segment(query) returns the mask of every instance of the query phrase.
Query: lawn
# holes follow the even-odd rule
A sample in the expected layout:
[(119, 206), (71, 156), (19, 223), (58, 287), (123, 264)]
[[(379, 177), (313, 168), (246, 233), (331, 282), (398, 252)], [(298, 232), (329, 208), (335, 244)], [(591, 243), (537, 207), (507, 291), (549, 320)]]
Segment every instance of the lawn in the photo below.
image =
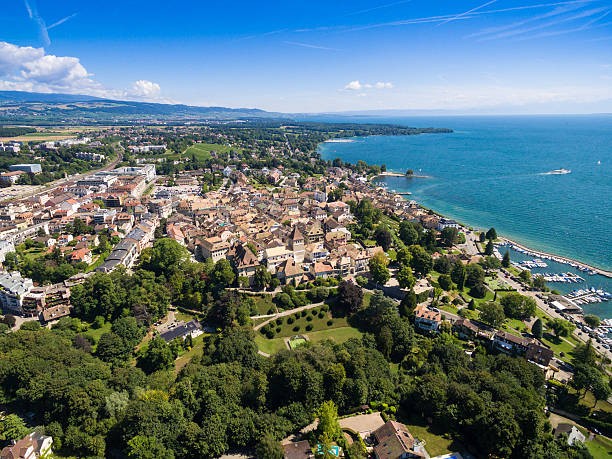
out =
[(574, 346), (563, 340), (557, 342), (550, 339), (550, 335), (545, 334), (541, 341), (548, 346), (558, 355), (562, 352), (566, 355), (560, 359), (569, 362), (572, 351), (573, 353)]
[(91, 325), (85, 334), (88, 336), (92, 337), (95, 343), (92, 347), (94, 351), (99, 340), (102, 335), (102, 334), (110, 332), (112, 323), (108, 322), (104, 322), (106, 323), (101, 327), (97, 329), (91, 327)]
[(602, 436), (598, 436), (589, 442), (585, 442), (585, 446), (594, 458), (601, 458), (610, 457), (612, 454), (612, 440), (606, 437)]
[(346, 341), (351, 338), (360, 338), (363, 334), (358, 330), (349, 326), (329, 329), (325, 330), (305, 333), (308, 337), (310, 341), (315, 343), (323, 340), (330, 339), (336, 343), (340, 344)]
[(461, 448), (459, 444), (458, 446), (452, 439), (443, 437), (443, 432), (439, 432), (433, 427), (428, 425), (422, 417), (414, 414), (408, 417), (403, 417), (401, 411), (398, 420), (406, 425), (411, 434), (415, 437), (421, 440), (425, 440), (425, 447), (430, 456), (436, 456), (448, 454)]
[(203, 353), (204, 345), (204, 339), (207, 334), (203, 334), (193, 339), (193, 345), (191, 349), (187, 351), (183, 354), (179, 356), (175, 362), (175, 373), (177, 373), (197, 354)]
[[(218, 153), (223, 153), (228, 152), (231, 150), (240, 150), (226, 145), (201, 143), (197, 143), (187, 148), (184, 152), (182, 156), (191, 159), (192, 156), (195, 156), (196, 160), (201, 161), (205, 161), (211, 157), (211, 152), (215, 151)], [(171, 159), (177, 159), (179, 155), (173, 154), (168, 154), (167, 157)]]
[(270, 355), (287, 348), (284, 342), (283, 338), (268, 339), (257, 333), (254, 340), (260, 351)]
[(255, 302), (256, 315), (265, 315), (269, 314), (271, 309), (273, 310), (273, 314), (277, 312), (276, 308), (272, 300), (272, 295), (258, 295), (256, 296), (250, 296)]
[[(289, 337), (299, 334), (310, 333), (325, 330), (343, 327), (347, 327), (347, 322), (346, 318), (332, 318), (329, 311), (324, 313), (322, 318), (319, 317), (320, 308), (315, 308), (308, 310), (304, 310), (288, 316), (280, 318), (283, 324), (279, 325), (274, 321), (270, 322), (275, 325), (275, 330), (280, 327), (280, 331), (276, 331), (274, 338)], [(306, 327), (312, 324), (312, 329), (307, 331)], [(332, 325), (327, 325), (329, 319), (333, 321)], [(293, 323), (289, 323), (289, 319), (293, 319)], [(297, 320), (295, 317), (296, 314), (300, 316)], [(316, 311), (316, 315), (311, 314)], [(306, 315), (302, 315), (305, 311)], [(307, 318), (311, 318), (310, 322)]]
[(292, 339), (289, 341), (289, 345), (292, 350), (297, 348), (298, 347), (303, 345), (307, 343), (306, 339), (300, 338), (294, 338), (296, 339)]

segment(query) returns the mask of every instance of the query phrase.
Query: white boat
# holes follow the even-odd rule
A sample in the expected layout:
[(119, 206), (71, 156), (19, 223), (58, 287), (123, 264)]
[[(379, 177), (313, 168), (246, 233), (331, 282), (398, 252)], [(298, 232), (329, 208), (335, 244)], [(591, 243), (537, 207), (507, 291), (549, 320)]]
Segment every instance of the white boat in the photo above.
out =
[(562, 169), (553, 170), (546, 173), (548, 175), (562, 175), (571, 173), (571, 170), (569, 170), (561, 168)]

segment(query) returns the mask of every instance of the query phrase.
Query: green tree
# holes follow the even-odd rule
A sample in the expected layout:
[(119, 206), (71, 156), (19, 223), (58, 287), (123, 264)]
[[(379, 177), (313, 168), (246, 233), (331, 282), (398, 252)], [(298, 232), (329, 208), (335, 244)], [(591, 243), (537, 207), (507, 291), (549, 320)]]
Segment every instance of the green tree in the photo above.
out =
[(161, 370), (167, 370), (173, 367), (175, 357), (169, 345), (165, 341), (164, 339), (158, 336), (152, 339), (144, 352), (138, 359), (139, 366), (147, 373), (152, 373)]
[(465, 268), (466, 277), (465, 280), (465, 285), (468, 287), (473, 287), (479, 284), (484, 283), (485, 277), (485, 272), (479, 264), (471, 263), (473, 264), (468, 264)]
[(444, 245), (448, 247), (452, 247), (457, 241), (458, 236), (458, 232), (457, 228), (449, 227), (445, 227), (441, 232), (441, 239)]
[(540, 275), (536, 275), (533, 279), (533, 287), (541, 291), (546, 289), (546, 282), (544, 276)]
[(531, 273), (529, 270), (525, 269), (519, 273), (519, 278), (525, 283), (530, 284), (531, 280)]
[(595, 350), (593, 347), (592, 339), (591, 338), (585, 343), (580, 343), (574, 348), (573, 357), (573, 361), (577, 364), (584, 364), (590, 366), (595, 366), (597, 361), (597, 355)]
[(510, 254), (509, 250), (507, 250), (504, 255), (502, 261), (502, 265), (505, 269), (506, 268), (510, 267), (511, 263)]
[(432, 270), (433, 266), (433, 261), (432, 256), (428, 254), (422, 246), (414, 245), (410, 247), (411, 255), (412, 253), (411, 267), (415, 273), (421, 276), (425, 276), (427, 274)]
[(370, 258), (369, 263), (369, 267), (370, 273), (375, 282), (385, 285), (391, 276), (387, 267), (388, 261), (384, 253), (380, 252)]
[(412, 255), (407, 247), (402, 247), (402, 248), (398, 250), (396, 255), (396, 259), (399, 264), (403, 266), (409, 265), (412, 258)]
[(338, 308), (341, 314), (350, 314), (359, 311), (363, 306), (363, 292), (362, 288), (348, 281), (344, 280), (338, 285), (338, 295), (336, 303), (336, 308)]
[(494, 327), (498, 327), (504, 322), (505, 318), (504, 312), (502, 307), (498, 303), (494, 302), (487, 302), (481, 306), (480, 319), (484, 322)]
[(532, 326), (531, 331), (534, 336), (539, 339), (542, 339), (543, 335), (543, 326), (541, 318), (537, 318), (535, 322), (534, 322)]
[(378, 245), (382, 247), (385, 252), (388, 251), (391, 246), (392, 240), (391, 234), (386, 227), (379, 226), (375, 232), (375, 239)]
[(255, 271), (253, 281), (253, 286), (259, 290), (263, 290), (270, 282), (272, 278), (271, 273), (263, 266), (258, 266)]
[(457, 284), (458, 290), (463, 290), (466, 278), (466, 271), (465, 267), (461, 261), (456, 261), (451, 270), (451, 278), (453, 282)]
[(486, 239), (488, 239), (490, 241), (497, 239), (497, 234), (495, 228), (491, 227), (486, 233)]
[(419, 240), (419, 233), (413, 224), (407, 220), (403, 220), (399, 226), (399, 237), (407, 246), (411, 246), (417, 244)]
[(173, 451), (166, 448), (164, 446), (158, 438), (142, 435), (137, 435), (128, 441), (127, 456), (130, 459), (149, 459), (166, 458), (173, 459), (174, 455)]
[(438, 282), (440, 286), (443, 290), (448, 291), (452, 289), (452, 280), (449, 274), (443, 274), (439, 276), (438, 281)]
[(494, 252), (494, 246), (492, 241), (490, 240), (489, 240), (486, 245), (484, 253), (486, 254), (484, 255), (492, 255)]
[(0, 421), (0, 440), (6, 442), (13, 440), (19, 440), (29, 433), (31, 430), (26, 425), (24, 421), (18, 416), (14, 414), (10, 414), (3, 417)]
[(415, 279), (409, 266), (402, 266), (397, 273), (396, 276), (400, 288), (407, 289), (412, 289), (416, 283), (416, 279)]
[(584, 316), (584, 320), (590, 327), (594, 329), (599, 327), (600, 323), (600, 321), (599, 317), (592, 314), (588, 314)]
[(340, 439), (342, 435), (342, 431), (338, 423), (338, 412), (336, 404), (332, 401), (327, 401), (321, 404), (316, 414), (319, 420), (317, 429), (317, 433), (321, 436), (325, 435), (334, 442)]
[(525, 319), (535, 315), (536, 311), (536, 302), (534, 298), (516, 293), (512, 293), (501, 298), (500, 303), (504, 309), (504, 312), (507, 317), (518, 319)]
[(572, 332), (574, 328), (573, 324), (569, 322), (559, 318), (556, 318), (549, 320), (548, 325), (554, 332), (556, 337), (565, 337), (569, 336)]
[(186, 249), (175, 240), (168, 238), (156, 239), (152, 248), (145, 249), (141, 255), (142, 267), (159, 275), (163, 274), (168, 277), (173, 273), (182, 271), (183, 264), (189, 260), (189, 254)]
[(233, 284), (236, 276), (228, 260), (224, 259), (220, 259), (215, 265), (212, 277), (218, 287), (227, 287)]
[(257, 444), (255, 450), (257, 459), (284, 459), (284, 451), (282, 446), (279, 441), (276, 440), (271, 432), (266, 432)]

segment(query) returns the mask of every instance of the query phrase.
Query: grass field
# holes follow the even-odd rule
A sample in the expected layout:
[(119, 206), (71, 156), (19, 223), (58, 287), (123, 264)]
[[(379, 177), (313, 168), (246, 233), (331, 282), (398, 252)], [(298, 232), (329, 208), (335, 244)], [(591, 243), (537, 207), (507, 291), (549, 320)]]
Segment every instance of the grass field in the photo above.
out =
[[(311, 332), (305, 332), (295, 333), (291, 336), (298, 334), (307, 336), (311, 342), (315, 343), (329, 339), (339, 344), (344, 342), (351, 338), (358, 338), (362, 336), (362, 333), (358, 330), (348, 326), (343, 327)], [(255, 342), (261, 351), (271, 355), (281, 350), (288, 349), (283, 338), (267, 339), (258, 332), (255, 337)]]
[[(235, 150), (239, 150), (226, 145), (214, 144), (200, 143), (196, 143), (188, 148), (183, 152), (182, 157), (191, 159), (191, 157), (195, 155), (195, 158), (199, 161), (205, 161), (211, 157), (211, 152), (215, 151), (218, 153), (224, 153), (234, 149)], [(172, 153), (165, 156), (171, 159), (178, 159), (178, 155)]]
[(112, 324), (110, 322), (106, 322), (101, 328), (95, 329), (91, 327), (85, 333), (86, 335), (91, 337), (94, 339), (95, 343), (92, 347), (95, 352), (95, 350), (98, 342), (102, 334), (110, 332)]
[(256, 315), (267, 315), (272, 308), (274, 312), (276, 312), (276, 308), (272, 300), (272, 295), (261, 295), (257, 296), (249, 296), (255, 300)]
[(271, 355), (279, 351), (287, 348), (282, 338), (268, 339), (259, 334), (256, 334), (255, 341), (260, 351), (264, 352)]
[(421, 440), (425, 440), (425, 448), (431, 456), (436, 456), (448, 454), (460, 448), (453, 440), (443, 437), (441, 432), (438, 432), (426, 423), (422, 417), (413, 414), (408, 417), (404, 417), (400, 414), (398, 420), (406, 425), (411, 434), (415, 437)]
[(204, 346), (204, 342), (205, 334), (193, 338), (193, 345), (191, 349), (183, 354), (179, 356), (175, 362), (175, 373), (178, 373), (192, 358), (198, 354), (202, 353)]
[[(275, 329), (280, 326), (280, 331), (276, 333), (274, 338), (290, 337), (299, 334), (310, 334), (314, 332), (344, 327), (348, 326), (346, 318), (332, 318), (330, 312), (325, 312), (322, 318), (319, 318), (319, 314), (320, 308), (314, 308), (309, 310), (304, 310), (306, 313), (303, 317), (301, 312), (295, 314), (299, 315), (299, 319), (296, 319), (294, 315), (282, 317), (283, 322), (281, 325), (277, 325), (275, 321), (271, 322), (275, 327)], [(312, 325), (312, 330), (306, 330), (307, 325)], [(333, 321), (332, 325), (326, 325), (329, 320)], [(288, 323), (290, 318), (293, 318), (293, 323)], [(312, 315), (312, 311), (317, 311), (316, 315)], [(312, 318), (309, 322), (308, 318)]]
[(296, 339), (292, 339), (289, 341), (289, 345), (291, 349), (295, 349), (300, 346), (304, 345), (307, 341), (305, 339), (301, 338), (294, 338)]

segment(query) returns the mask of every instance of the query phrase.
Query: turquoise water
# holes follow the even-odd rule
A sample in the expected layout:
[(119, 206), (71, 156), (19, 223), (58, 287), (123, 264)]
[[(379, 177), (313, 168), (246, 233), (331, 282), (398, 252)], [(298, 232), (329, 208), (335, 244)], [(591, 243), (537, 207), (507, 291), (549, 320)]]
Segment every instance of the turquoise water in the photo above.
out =
[[(499, 233), (535, 249), (565, 256), (612, 271), (612, 115), (587, 116), (437, 117), (429, 118), (359, 119), (364, 122), (386, 122), (421, 127), (451, 127), (455, 133), (412, 136), (379, 136), (355, 139), (350, 143), (324, 143), (319, 150), (324, 159), (340, 158), (353, 163), (360, 159), (373, 164), (385, 164), (390, 171), (403, 172), (408, 168), (431, 178), (388, 177), (384, 179), (391, 190), (412, 192), (411, 198), (425, 206), (472, 226), (483, 228), (494, 226)], [(612, 292), (612, 280), (597, 276), (589, 276), (588, 282)], [(573, 173), (565, 175), (544, 175), (549, 171), (561, 168), (570, 169)], [(612, 305), (608, 302), (609, 313), (600, 315), (612, 317)]]

